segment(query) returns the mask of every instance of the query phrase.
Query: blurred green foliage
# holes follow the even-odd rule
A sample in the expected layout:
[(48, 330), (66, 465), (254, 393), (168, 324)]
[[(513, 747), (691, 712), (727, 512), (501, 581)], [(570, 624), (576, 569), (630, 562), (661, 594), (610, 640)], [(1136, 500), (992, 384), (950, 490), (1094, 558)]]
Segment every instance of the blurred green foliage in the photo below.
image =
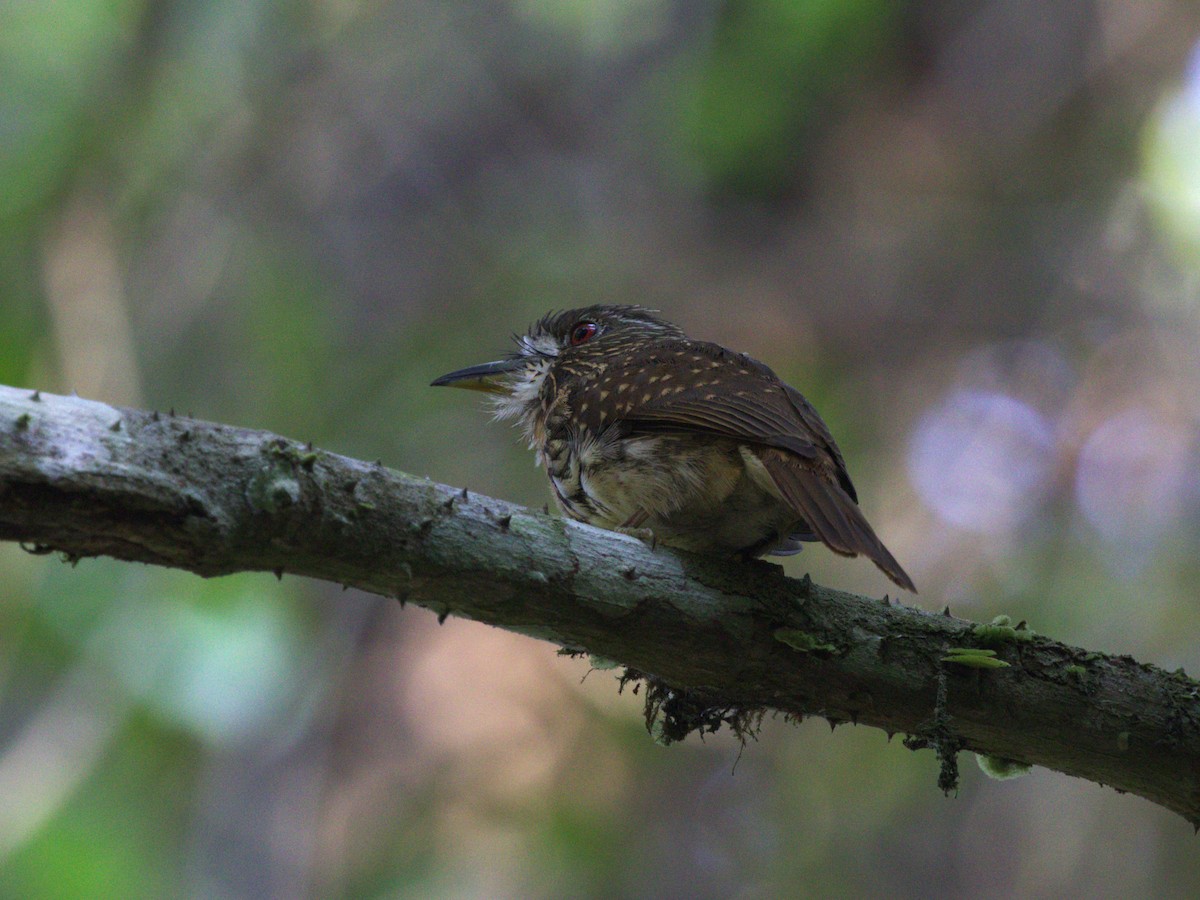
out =
[(720, 6), (709, 46), (685, 60), (687, 68), (675, 77), (671, 93), (673, 107), (681, 112), (677, 147), (695, 158), (703, 189), (749, 199), (771, 199), (793, 183), (804, 162), (810, 139), (816, 137), (828, 113), (874, 69), (886, 68), (888, 44), (896, 35), (901, 5), (880, 0), (810, 0), (735, 0)]

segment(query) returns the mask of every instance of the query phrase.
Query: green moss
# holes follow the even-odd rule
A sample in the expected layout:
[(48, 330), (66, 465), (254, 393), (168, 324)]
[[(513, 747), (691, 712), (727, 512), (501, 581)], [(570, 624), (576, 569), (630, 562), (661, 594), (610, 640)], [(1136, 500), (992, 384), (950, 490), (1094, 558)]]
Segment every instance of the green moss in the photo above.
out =
[(281, 438), (270, 443), (267, 448), (267, 453), (274, 458), (287, 461), (292, 464), (300, 466), (311, 472), (322, 451), (312, 450), (310, 445), (302, 451), (300, 446)]
[(783, 627), (776, 629), (773, 633), (774, 638), (799, 652), (806, 653), (813, 653), (821, 655), (833, 654), (838, 652), (837, 647), (831, 643), (822, 642), (816, 637), (811, 634), (800, 629)]
[(982, 754), (976, 754), (976, 760), (980, 768), (988, 777), (998, 780), (1010, 780), (1028, 774), (1032, 768), (1031, 764), (1024, 763), (1007, 758)]
[(1011, 623), (1011, 618), (1006, 615), (999, 615), (994, 618), (991, 623), (975, 625), (971, 632), (982, 644), (999, 645), (1013, 641), (1030, 641), (1035, 634), (1022, 620), (1015, 627)]
[(247, 488), (247, 498), (253, 508), (257, 511), (275, 514), (295, 505), (301, 498), (301, 486), (292, 474), (290, 467), (274, 465), (263, 468), (252, 477)]
[(947, 655), (941, 658), (941, 662), (956, 664), (974, 668), (981, 668), (992, 669), (1010, 667), (1009, 663), (995, 658), (995, 651), (990, 649), (968, 648), (949, 648)]
[(1174, 680), (1182, 682), (1189, 682), (1194, 681), (1187, 674), (1183, 667), (1175, 669), (1171, 674), (1171, 676)]

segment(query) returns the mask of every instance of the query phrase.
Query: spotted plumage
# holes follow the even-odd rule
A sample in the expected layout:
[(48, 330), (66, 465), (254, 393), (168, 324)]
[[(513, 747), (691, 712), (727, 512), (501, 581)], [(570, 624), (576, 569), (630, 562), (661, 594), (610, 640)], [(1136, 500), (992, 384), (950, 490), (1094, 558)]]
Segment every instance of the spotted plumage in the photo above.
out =
[(556, 500), (567, 516), (605, 528), (648, 528), (660, 543), (688, 550), (752, 556), (798, 552), (802, 542), (820, 540), (839, 555), (867, 555), (899, 586), (915, 591), (911, 580), (876, 535), (862, 514), (841, 453), (823, 421), (808, 401), (760, 362), (712, 343), (695, 341), (648, 310), (633, 306), (595, 306), (546, 315), (518, 340), (518, 352), (507, 359), (451, 373), (435, 381), (495, 393), (497, 417), (518, 421), (547, 471)]

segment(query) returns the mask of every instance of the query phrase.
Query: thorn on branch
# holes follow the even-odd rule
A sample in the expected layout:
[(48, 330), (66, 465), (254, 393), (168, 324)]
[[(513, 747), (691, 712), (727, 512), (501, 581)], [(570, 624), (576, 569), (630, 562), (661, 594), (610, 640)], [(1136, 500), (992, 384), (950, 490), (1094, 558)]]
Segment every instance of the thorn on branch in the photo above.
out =
[(410, 564), (406, 562), (401, 563), (399, 573), (403, 579), (401, 583), (397, 587), (397, 591), (396, 596), (403, 610), (411, 594), (414, 583), (414, 575)]
[(512, 519), (512, 514), (505, 514), (497, 520), (499, 526), (502, 531), (508, 531), (510, 527)]
[(33, 402), (41, 402), (42, 399), (40, 394), (40, 390), (35, 390), (31, 396), (30, 394), (29, 400)]
[(284, 569), (282, 567), (278, 567), (273, 570), (273, 572), (278, 581), (282, 581), (284, 573)]
[(18, 431), (23, 431), (28, 430), (31, 420), (31, 415), (28, 413), (22, 413), (15, 421), (15, 426)]
[(121, 432), (122, 423), (120, 419), (118, 419), (109, 426), (109, 430), (113, 432)]

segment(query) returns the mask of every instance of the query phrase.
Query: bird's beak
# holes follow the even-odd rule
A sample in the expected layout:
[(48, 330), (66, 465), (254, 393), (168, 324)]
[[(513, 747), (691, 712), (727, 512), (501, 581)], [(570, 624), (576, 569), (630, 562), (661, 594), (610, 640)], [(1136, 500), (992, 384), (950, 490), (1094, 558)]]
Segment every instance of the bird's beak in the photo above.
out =
[(489, 393), (509, 394), (510, 390), (506, 383), (505, 376), (524, 368), (525, 360), (519, 357), (477, 365), (452, 372), (434, 380), (430, 386), (450, 386)]

